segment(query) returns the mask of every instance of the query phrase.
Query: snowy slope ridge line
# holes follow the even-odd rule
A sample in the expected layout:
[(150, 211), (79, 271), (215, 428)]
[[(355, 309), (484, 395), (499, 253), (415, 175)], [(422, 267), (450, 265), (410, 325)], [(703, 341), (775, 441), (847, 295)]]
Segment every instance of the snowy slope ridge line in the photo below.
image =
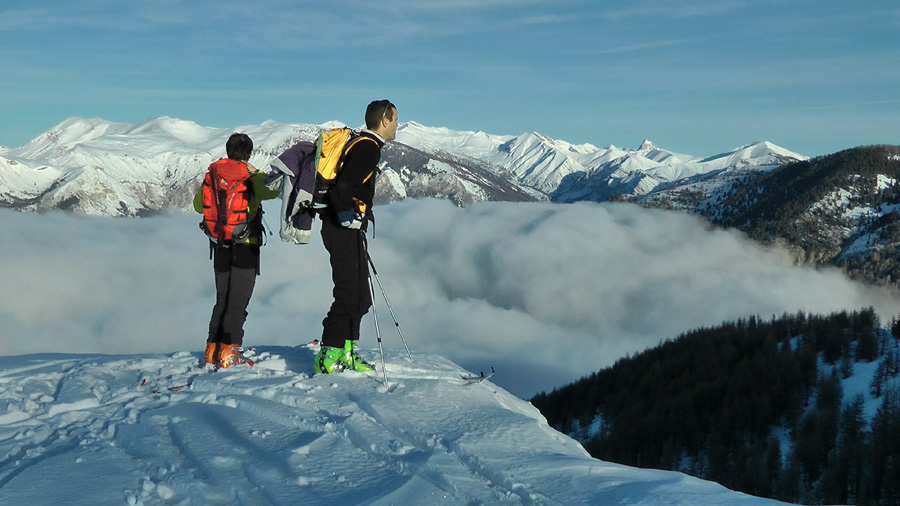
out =
[[(406, 198), (441, 197), (462, 205), (488, 200), (519, 201), (550, 200), (568, 202), (583, 200), (604, 201), (616, 194), (641, 195), (698, 177), (725, 171), (767, 170), (804, 157), (764, 141), (705, 158), (666, 151), (645, 140), (638, 149), (599, 148), (590, 144), (575, 145), (532, 132), (514, 136), (433, 128), (411, 122), (400, 125), (396, 139), (383, 150), (383, 176), (378, 179), (377, 198), (381, 204)], [(153, 118), (135, 125), (74, 117), (68, 119), (20, 148), (0, 150), (0, 205), (32, 211), (62, 208), (83, 213), (114, 216), (137, 216), (173, 209), (188, 208), (201, 174), (214, 159), (224, 156), (224, 142), (233, 131), (243, 131), (254, 140), (253, 164), (265, 170), (272, 159), (299, 140), (312, 140), (327, 128), (337, 126), (333, 121), (322, 125), (284, 125), (269, 121), (260, 125), (240, 126), (232, 129), (204, 127), (189, 121), (166, 117)]]
[[(412, 363), (399, 351), (387, 354), (388, 389), (375, 374), (312, 375), (313, 347), (258, 347), (259, 365), (214, 372), (195, 368), (199, 356), (184, 351), (168, 355), (34, 355), (0, 358), (0, 398), (6, 406), (0, 415), (0, 501), (4, 504), (309, 504), (522, 504), (529, 505), (612, 504), (757, 505), (778, 503), (729, 491), (718, 485), (672, 472), (636, 469), (591, 459), (577, 442), (551, 429), (535, 408), (487, 381), (463, 387), (459, 377), (473, 375), (439, 356), (421, 355)], [(189, 381), (191, 386), (173, 394), (164, 388)]]

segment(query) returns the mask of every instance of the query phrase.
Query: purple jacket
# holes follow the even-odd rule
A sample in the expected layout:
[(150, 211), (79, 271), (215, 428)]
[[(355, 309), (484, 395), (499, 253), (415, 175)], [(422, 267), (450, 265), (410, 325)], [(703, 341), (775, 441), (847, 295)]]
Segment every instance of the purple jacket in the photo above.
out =
[(311, 206), (316, 177), (315, 161), (316, 147), (314, 143), (306, 141), (300, 141), (273, 160), (270, 165), (273, 170), (268, 173), (266, 180), (267, 186), (276, 191), (280, 186), (282, 200), (280, 236), (283, 241), (306, 245), (310, 240), (315, 213)]

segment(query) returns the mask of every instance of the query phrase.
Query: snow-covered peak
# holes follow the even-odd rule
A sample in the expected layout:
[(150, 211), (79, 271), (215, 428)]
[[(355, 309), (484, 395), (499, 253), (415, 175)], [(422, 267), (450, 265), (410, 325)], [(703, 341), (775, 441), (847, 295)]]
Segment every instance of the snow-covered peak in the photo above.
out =
[(758, 158), (772, 155), (797, 159), (804, 160), (809, 158), (802, 155), (787, 150), (767, 141), (759, 141), (741, 147), (734, 150), (734, 153), (739, 153), (751, 158)]
[(202, 144), (208, 141), (211, 133), (214, 129), (203, 127), (193, 122), (164, 116), (160, 116), (140, 123), (127, 130), (123, 135), (149, 137), (162, 143), (173, 141), (186, 144)]
[(766, 141), (758, 141), (735, 149), (731, 151), (703, 159), (701, 162), (719, 168), (748, 166), (763, 167), (772, 167), (780, 165), (789, 161), (808, 160), (806, 156), (795, 153)]
[(442, 127), (428, 127), (415, 122), (405, 122), (398, 127), (397, 136), (397, 141), (417, 148), (455, 154), (460, 156), (473, 157), (483, 157), (498, 149), (500, 145), (513, 137), (493, 135), (480, 131), (457, 131)]
[(331, 129), (340, 128), (345, 128), (349, 126), (343, 123), (344, 122), (336, 121), (329, 121), (320, 125), (322, 128), (327, 130)]
[[(260, 347), (257, 365), (214, 372), (197, 368), (198, 355), (185, 352), (163, 355), (118, 356), (102, 355), (41, 355), (0, 357), (5, 383), (4, 410), (0, 416), (0, 440), (8, 457), (0, 462), (0, 502), (7, 504), (188, 504), (333, 504), (408, 505), (495, 504), (771, 505), (778, 503), (733, 492), (718, 485), (674, 472), (637, 469), (592, 459), (578, 443), (549, 427), (537, 409), (488, 381), (468, 385), (460, 376), (471, 374), (439, 356), (419, 356), (411, 363), (400, 353), (388, 354), (387, 387), (380, 374), (312, 375), (314, 347)], [(360, 350), (374, 360), (376, 350)]]
[(519, 152), (524, 152), (536, 150), (546, 152), (550, 150), (549, 139), (535, 132), (528, 132), (515, 137), (504, 143), (502, 149), (510, 153)]
[(657, 149), (655, 145), (649, 140), (645, 139), (641, 144), (639, 148), (639, 151), (646, 151), (653, 150)]
[(55, 155), (110, 133), (119, 133), (127, 130), (129, 125), (111, 122), (100, 119), (88, 119), (77, 117), (71, 117), (19, 148), (8, 151), (11, 157), (34, 159)]

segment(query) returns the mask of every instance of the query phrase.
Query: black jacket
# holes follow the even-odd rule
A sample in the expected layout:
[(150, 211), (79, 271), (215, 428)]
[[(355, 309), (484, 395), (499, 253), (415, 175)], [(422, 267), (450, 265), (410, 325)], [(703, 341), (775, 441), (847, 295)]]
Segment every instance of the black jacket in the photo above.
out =
[(372, 132), (363, 129), (361, 136), (366, 138), (355, 143), (346, 153), (341, 171), (329, 193), (331, 214), (331, 219), (336, 219), (338, 214), (348, 211), (361, 211), (370, 219), (374, 199), (376, 175), (384, 141)]

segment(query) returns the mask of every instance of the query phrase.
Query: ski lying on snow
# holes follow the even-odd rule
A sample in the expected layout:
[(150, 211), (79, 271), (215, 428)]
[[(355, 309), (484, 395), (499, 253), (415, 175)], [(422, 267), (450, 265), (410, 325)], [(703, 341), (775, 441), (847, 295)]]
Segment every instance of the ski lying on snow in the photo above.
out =
[[(185, 383), (166, 387), (166, 391), (167, 390), (171, 392), (179, 392), (184, 389), (191, 386), (192, 382), (187, 382), (189, 383)], [(154, 393), (158, 393), (158, 391), (154, 391)]]
[(483, 371), (480, 374), (480, 376), (465, 376), (460, 374), (461, 379), (466, 383), (463, 384), (467, 385), (472, 384), (479, 383), (492, 377), (495, 373), (493, 366), (490, 373), (486, 376)]
[[(152, 389), (151, 393), (155, 394), (162, 393), (165, 391), (174, 392), (179, 392), (191, 386), (192, 382), (192, 378), (187, 381), (188, 382), (176, 384), (170, 386), (164, 387), (157, 386)], [(142, 387), (147, 385), (147, 379), (143, 378), (141, 384)]]

